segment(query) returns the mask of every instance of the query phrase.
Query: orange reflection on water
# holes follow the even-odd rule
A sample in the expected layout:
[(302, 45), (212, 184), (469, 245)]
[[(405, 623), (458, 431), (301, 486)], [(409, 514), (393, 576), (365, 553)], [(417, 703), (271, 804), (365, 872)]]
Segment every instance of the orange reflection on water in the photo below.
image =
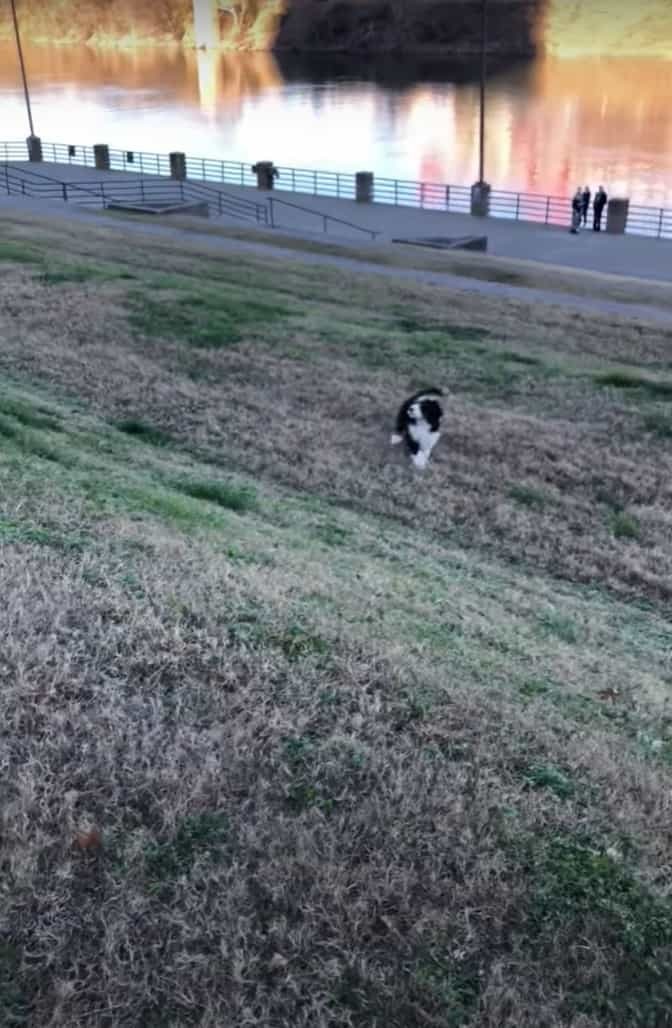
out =
[[(93, 50), (86, 47), (28, 48), (26, 53), (37, 132), (49, 140), (90, 144), (104, 140), (114, 147), (165, 152), (179, 148), (192, 155), (243, 160), (272, 159), (280, 164), (348, 171), (369, 169), (383, 176), (469, 185), (478, 175), (479, 95), (477, 84), (437, 83), (401, 88), (382, 87), (370, 81), (286, 82), (271, 53), (238, 54), (148, 47), (131, 50)], [(672, 61), (640, 58), (546, 58), (490, 76), (487, 89), (485, 175), (495, 188), (568, 195), (580, 184), (602, 182), (610, 193), (624, 192), (640, 203), (672, 203)], [(27, 131), (19, 71), (13, 46), (0, 44), (0, 88), (4, 138), (25, 138)]]

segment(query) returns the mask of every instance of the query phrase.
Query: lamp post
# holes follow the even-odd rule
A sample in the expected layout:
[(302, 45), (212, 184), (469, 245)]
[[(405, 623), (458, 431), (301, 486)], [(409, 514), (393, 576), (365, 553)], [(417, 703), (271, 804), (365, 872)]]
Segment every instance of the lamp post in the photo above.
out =
[(15, 0), (10, 0), (11, 6), (14, 30), (21, 71), (30, 131), (30, 137), (34, 139), (35, 135), (30, 100), (23, 54), (21, 43)]
[(487, 27), (487, 0), (481, 0), (481, 55), (480, 78), (480, 128), (479, 151), (479, 182), (484, 182), (485, 140), (485, 101), (486, 67)]
[(478, 181), (472, 186), (471, 195), (471, 213), (475, 216), (486, 216), (489, 212), (490, 185), (485, 181), (485, 101), (486, 75), (487, 25), (487, 0), (481, 0), (481, 32), (480, 91), (479, 130), (479, 174)]

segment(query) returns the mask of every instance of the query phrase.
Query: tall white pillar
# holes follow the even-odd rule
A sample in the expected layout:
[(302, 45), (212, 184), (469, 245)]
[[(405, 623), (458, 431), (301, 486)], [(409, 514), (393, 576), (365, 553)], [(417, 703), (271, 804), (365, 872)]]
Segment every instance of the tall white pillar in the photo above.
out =
[(218, 0), (193, 0), (194, 36), (195, 45), (200, 48), (213, 48), (219, 46), (219, 5)]

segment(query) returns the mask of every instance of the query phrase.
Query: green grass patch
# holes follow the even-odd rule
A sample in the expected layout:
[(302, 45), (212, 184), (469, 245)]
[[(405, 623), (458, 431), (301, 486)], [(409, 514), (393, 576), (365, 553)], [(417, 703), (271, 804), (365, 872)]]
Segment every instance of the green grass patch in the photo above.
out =
[(131, 310), (130, 320), (133, 328), (144, 335), (180, 340), (195, 348), (217, 349), (238, 343), (243, 337), (243, 329), (264, 328), (290, 316), (292, 312), (284, 305), (268, 303), (238, 295), (232, 296), (222, 292), (203, 291), (198, 293), (187, 292), (177, 296), (171, 295), (157, 299), (155, 295), (135, 292), (129, 295)]
[(43, 258), (41, 254), (31, 246), (9, 240), (0, 240), (0, 262), (24, 263), (29, 264), (40, 264)]
[(80, 552), (86, 544), (86, 538), (81, 534), (65, 534), (50, 528), (33, 524), (27, 521), (20, 522), (0, 516), (0, 543), (6, 544), (13, 543), (19, 543), (49, 547), (64, 552)]
[(77, 460), (75, 453), (62, 447), (55, 446), (38, 431), (25, 428), (22, 424), (18, 423), (12, 418), (3, 417), (0, 413), (0, 436), (12, 441), (13, 445), (25, 453), (43, 460), (69, 467), (76, 466)]
[(166, 883), (174, 883), (180, 876), (188, 874), (197, 860), (206, 859), (216, 862), (220, 860), (229, 835), (229, 820), (223, 813), (206, 811), (186, 818), (179, 824), (173, 837), (169, 840), (151, 845), (145, 852), (145, 871), (151, 883), (150, 888), (155, 889)]
[(646, 430), (664, 439), (672, 439), (672, 414), (666, 411), (655, 411), (644, 416), (644, 426)]
[(119, 431), (140, 441), (151, 445), (160, 447), (167, 446), (174, 442), (173, 437), (167, 432), (140, 419), (131, 418), (116, 422), (115, 426)]
[(237, 486), (230, 483), (207, 480), (197, 480), (185, 479), (172, 482), (172, 487), (194, 499), (205, 501), (239, 513), (251, 511), (257, 509), (257, 498), (256, 491), (248, 486)]
[(14, 419), (24, 426), (58, 432), (62, 431), (62, 423), (43, 407), (37, 407), (25, 401), (8, 397), (0, 397), (0, 415), (6, 415)]
[(47, 266), (38, 274), (38, 279), (43, 285), (74, 284), (82, 283), (87, 281), (104, 279), (112, 276), (94, 266), (84, 265), (65, 265)]
[(541, 510), (546, 507), (549, 501), (548, 495), (538, 488), (521, 483), (512, 483), (508, 489), (508, 496), (520, 505), (532, 509)]
[(576, 625), (572, 619), (561, 612), (553, 610), (549, 610), (540, 614), (538, 618), (540, 624), (545, 634), (554, 636), (563, 642), (569, 644), (577, 644), (579, 637), (579, 633)]
[(625, 865), (579, 839), (570, 837), (556, 837), (541, 846), (536, 846), (528, 939), (540, 958), (551, 951), (569, 953), (577, 940), (590, 935), (594, 947), (601, 946), (609, 956), (610, 975), (596, 974), (591, 962), (577, 950), (571, 994), (566, 1001), (572, 1012), (605, 1018), (610, 1023), (637, 1028), (669, 1025), (672, 1006), (672, 984), (669, 973), (672, 944), (672, 902), (655, 895), (636, 879)]
[(346, 546), (352, 538), (352, 533), (347, 529), (339, 525), (333, 521), (325, 521), (324, 523), (317, 526), (314, 531), (317, 538), (326, 545), (330, 547), (339, 547)]
[(516, 351), (505, 350), (498, 353), (498, 357), (502, 360), (528, 366), (536, 366), (542, 364), (542, 360), (534, 356), (520, 353)]
[(567, 799), (573, 796), (575, 789), (571, 778), (558, 768), (551, 765), (533, 764), (526, 769), (523, 775), (523, 779), (528, 786), (534, 789), (546, 789), (562, 799)]
[(593, 376), (594, 382), (600, 386), (626, 390), (637, 390), (655, 397), (672, 397), (672, 381), (661, 380), (648, 377), (635, 371), (623, 370), (614, 370), (598, 374)]
[(641, 536), (641, 527), (639, 521), (635, 516), (623, 511), (618, 511), (612, 515), (610, 523), (611, 532), (616, 539), (625, 540), (639, 540)]

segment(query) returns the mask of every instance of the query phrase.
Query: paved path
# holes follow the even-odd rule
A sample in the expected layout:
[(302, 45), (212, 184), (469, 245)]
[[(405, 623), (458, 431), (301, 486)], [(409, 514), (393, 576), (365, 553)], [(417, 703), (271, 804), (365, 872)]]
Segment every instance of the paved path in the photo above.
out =
[[(577, 237), (564, 228), (497, 218), (480, 219), (466, 215), (381, 204), (359, 204), (354, 201), (275, 190), (272, 194), (252, 188), (207, 181), (207, 185), (246, 199), (265, 203), (271, 195), (278, 199), (309, 208), (306, 213), (278, 203), (275, 207), (276, 226), (305, 234), (322, 231), (322, 215), (326, 214), (379, 232), (382, 241), (405, 236), (444, 236), (487, 235), (490, 255), (538, 261), (573, 268), (631, 277), (672, 282), (672, 241), (629, 235), (610, 235), (583, 230)], [(122, 171), (102, 172), (83, 166), (45, 162), (37, 165), (25, 162), (12, 162), (17, 169), (22, 168), (48, 176), (56, 180), (77, 183), (103, 182), (111, 189), (115, 180), (138, 181), (138, 173)], [(344, 225), (333, 222), (329, 225), (329, 238), (354, 240), (365, 246), (366, 236)], [(171, 183), (168, 177), (145, 175), (144, 180)]]
[(672, 326), (672, 310), (568, 294), (559, 292), (463, 277), (455, 274), (389, 266), (347, 257), (301, 251), (262, 242), (250, 242), (186, 229), (163, 223), (139, 222), (131, 219), (111, 222), (109, 216), (94, 213), (90, 208), (80, 208), (75, 205), (0, 194), (0, 216), (3, 210), (13, 210), (67, 220), (77, 220), (143, 236), (149, 236), (175, 242), (182, 240), (197, 243), (201, 249), (217, 252), (243, 252), (269, 257), (283, 257), (292, 262), (322, 265), (447, 288), (478, 294), (515, 299), (530, 303), (571, 307), (579, 311), (593, 312), (641, 319), (668, 327)]

